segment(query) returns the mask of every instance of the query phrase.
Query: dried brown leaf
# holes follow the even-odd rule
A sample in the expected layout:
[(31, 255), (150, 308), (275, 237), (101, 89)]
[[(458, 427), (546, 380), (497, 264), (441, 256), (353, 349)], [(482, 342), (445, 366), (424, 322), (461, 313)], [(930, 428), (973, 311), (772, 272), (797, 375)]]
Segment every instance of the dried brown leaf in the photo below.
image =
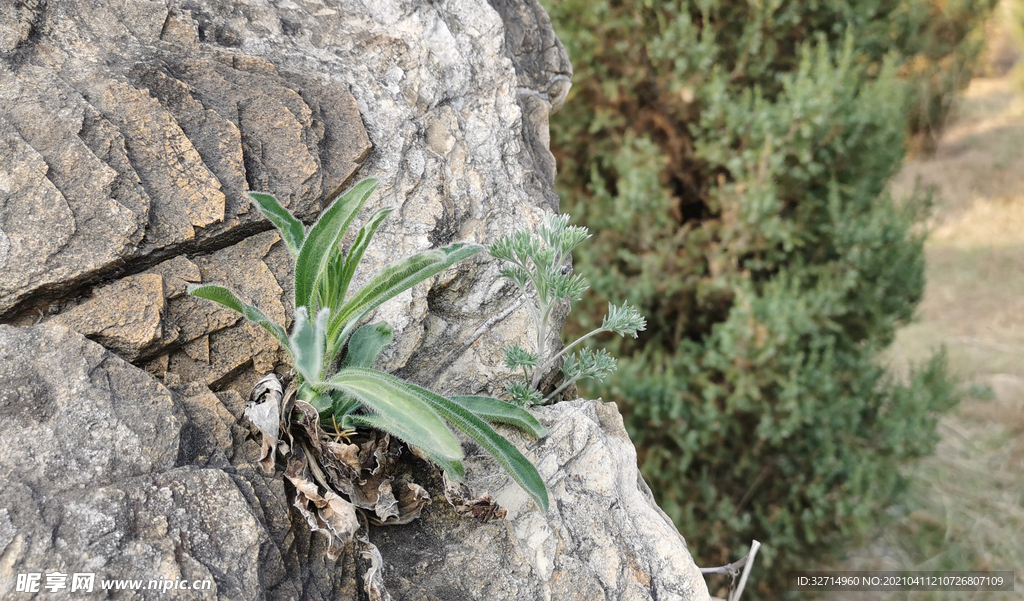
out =
[(351, 541), (359, 528), (359, 522), (355, 506), (332, 491), (326, 490), (322, 495), (318, 486), (308, 476), (306, 459), (292, 456), (285, 474), (296, 490), (295, 506), (306, 521), (312, 531), (323, 531), (327, 535), (329, 544), (328, 555), (332, 560), (339, 556), (344, 545)]
[[(398, 468), (409, 469), (399, 458), (408, 446), (386, 433), (373, 430), (362, 430), (347, 435), (343, 440), (329, 435), (322, 429), (318, 410), (310, 404), (295, 398), (295, 388), (293, 380), (286, 389), (282, 402), (282, 424), (286, 426), (276, 447), (287, 460), (285, 477), (295, 488), (294, 505), (313, 531), (323, 531), (328, 538), (328, 557), (337, 558), (347, 543), (360, 533), (360, 516), (356, 508), (365, 509), (364, 518), (376, 524), (405, 524), (419, 517), (431, 498), (427, 490), (412, 481), (409, 473), (395, 474)], [(380, 576), (379, 552), (377, 558), (367, 573), (367, 594), (374, 599), (389, 599)], [(264, 450), (262, 459), (269, 458), (271, 467), (275, 453)], [(484, 505), (477, 501), (481, 507), (474, 515), (481, 519)]]
[(306, 520), (312, 531), (320, 530), (319, 521), (310, 508), (312, 499), (319, 496), (316, 486), (308, 477), (304, 458), (292, 456), (289, 460), (284, 476), (292, 483), (296, 490), (296, 497), (293, 503), (300, 513)]
[(382, 485), (392, 479), (395, 463), (393, 458), (402, 452), (402, 443), (396, 443), (388, 434), (379, 432), (371, 432), (367, 439), (358, 443), (358, 456), (361, 467), (359, 477), (352, 480), (352, 489), (348, 492), (352, 502), (362, 508), (375, 511), (380, 500)]
[[(340, 545), (331, 545), (332, 549), (342, 546), (352, 540), (360, 525), (356, 511), (355, 506), (333, 492), (327, 491), (318, 505), (319, 515), (324, 524), (323, 528), (333, 534), (334, 538)], [(340, 554), (340, 548), (338, 553), (328, 552), (332, 559), (336, 559)]]
[[(405, 524), (420, 517), (423, 508), (432, 501), (428, 492), (421, 486), (412, 482), (399, 482), (383, 481), (378, 490), (378, 500), (374, 507), (376, 516), (372, 520), (374, 524), (394, 525)], [(396, 498), (395, 491), (398, 493)]]
[(320, 451), (318, 458), (333, 488), (347, 494), (359, 479), (360, 471), (357, 455), (358, 449), (357, 445), (350, 445), (333, 441), (328, 438), (321, 441)]
[(362, 547), (361, 552), (362, 557), (369, 559), (370, 565), (363, 577), (364, 589), (370, 601), (391, 601), (391, 598), (384, 584), (382, 571), (383, 565), (383, 560), (378, 548), (371, 542), (365, 534), (359, 534), (358, 539)]
[(358, 455), (359, 451), (359, 447), (354, 444), (348, 444), (332, 441), (328, 441), (324, 443), (325, 453), (351, 469), (353, 473), (357, 473), (361, 468)]
[(405, 446), (393, 440), (389, 434), (381, 432), (374, 431), (367, 440), (359, 444), (359, 461), (362, 469), (372, 476), (376, 476), (387, 471), (393, 459), (401, 455)]
[(280, 434), (281, 408), (284, 391), (280, 381), (273, 372), (264, 376), (254, 387), (244, 410), (244, 414), (259, 430), (265, 434), (276, 444)]
[(400, 491), (397, 498), (398, 504), (398, 515), (393, 519), (383, 520), (383, 523), (390, 525), (405, 524), (420, 517), (423, 508), (431, 502), (431, 497), (425, 488), (413, 482), (406, 482), (395, 486)]
[(398, 501), (393, 494), (390, 480), (384, 480), (378, 487), (378, 491), (377, 500), (374, 506), (374, 511), (380, 522), (385, 523), (391, 518), (397, 518), (399, 514)]
[(445, 497), (458, 515), (463, 516), (470, 516), (482, 522), (504, 519), (507, 514), (507, 510), (496, 503), (490, 495), (486, 494), (474, 499), (471, 491), (468, 486), (461, 482), (452, 482), (444, 473)]
[(260, 455), (258, 460), (264, 472), (268, 474), (273, 474), (275, 467), (275, 452), (279, 443), (282, 408), (282, 400), (284, 396), (284, 390), (276, 374), (270, 373), (265, 376), (255, 385), (243, 413), (257, 428), (262, 434)]
[(292, 420), (293, 428), (298, 426), (300, 432), (304, 434), (313, 448), (318, 454), (322, 454), (322, 449), (321, 436), (323, 432), (320, 423), (319, 412), (311, 404), (297, 399), (294, 403), (293, 413), (297, 414), (298, 420)]
[(276, 460), (275, 453), (278, 441), (265, 432), (262, 432), (262, 441), (259, 460), (258, 461), (265, 474), (271, 475), (275, 472)]

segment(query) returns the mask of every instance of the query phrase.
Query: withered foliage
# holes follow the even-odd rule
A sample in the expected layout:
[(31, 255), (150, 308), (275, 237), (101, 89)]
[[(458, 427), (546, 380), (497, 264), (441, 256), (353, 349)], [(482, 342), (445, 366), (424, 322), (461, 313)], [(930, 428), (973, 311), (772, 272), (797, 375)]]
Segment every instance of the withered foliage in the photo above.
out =
[[(418, 517), (432, 498), (426, 489), (415, 481), (410, 456), (425, 459), (423, 453), (385, 432), (367, 429), (341, 431), (333, 424), (322, 424), (317, 410), (310, 404), (297, 399), (294, 379), (284, 387), (275, 374), (268, 374), (254, 388), (245, 414), (262, 433), (262, 445), (259, 461), (266, 474), (274, 474), (279, 458), (286, 466), (284, 476), (295, 489), (294, 505), (312, 530), (322, 532), (328, 537), (330, 559), (337, 558), (346, 544), (356, 538), (362, 524), (387, 525), (406, 524)], [(451, 482), (445, 476), (445, 496), (458, 514), (470, 516), (483, 522), (504, 518), (507, 512), (487, 495), (474, 499), (466, 484)], [(364, 547), (371, 544), (363, 535), (360, 540)]]
[(471, 490), (464, 483), (450, 481), (445, 474), (444, 478), (445, 488), (445, 497), (458, 515), (472, 517), (482, 522), (486, 522), (505, 518), (507, 513), (506, 509), (497, 504), (487, 493), (473, 500)]

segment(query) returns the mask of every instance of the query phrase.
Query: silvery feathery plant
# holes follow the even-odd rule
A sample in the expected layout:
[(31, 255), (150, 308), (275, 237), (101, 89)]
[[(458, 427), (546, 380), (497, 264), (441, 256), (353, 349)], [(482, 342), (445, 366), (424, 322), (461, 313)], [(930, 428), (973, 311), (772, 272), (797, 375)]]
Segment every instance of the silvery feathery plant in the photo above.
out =
[[(552, 326), (550, 322), (555, 308), (581, 299), (589, 284), (581, 274), (573, 274), (568, 262), (574, 249), (590, 237), (586, 227), (568, 225), (569, 215), (547, 214), (537, 234), (526, 231), (519, 231), (494, 243), (489, 250), (491, 255), (505, 262), (500, 274), (514, 283), (527, 300), (527, 305), (536, 326), (536, 351), (530, 351), (517, 344), (505, 347), (506, 365), (511, 370), (522, 370), (524, 381), (512, 384), (508, 391), (514, 402), (525, 405), (549, 402), (570, 385), (584, 378), (601, 380), (616, 369), (615, 359), (605, 350), (582, 348), (570, 353), (586, 340), (602, 332), (635, 336), (647, 326), (645, 320), (638, 310), (626, 303), (618, 306), (610, 304), (601, 326), (555, 352), (550, 348), (548, 341)], [(563, 382), (545, 397), (539, 390), (542, 378), (563, 358)]]
[(294, 318), (291, 333), (225, 287), (214, 285), (191, 285), (189, 294), (211, 300), (238, 312), (270, 332), (290, 354), (298, 384), (296, 397), (319, 411), (322, 424), (336, 424), (345, 429), (370, 428), (385, 431), (418, 448), (444, 469), (451, 481), (464, 476), (462, 447), (446, 423), (456, 427), (488, 451), (545, 512), (549, 503), (545, 487), (535, 467), (514, 447), (486, 422), (509, 423), (539, 436), (547, 434), (541, 424), (526, 412), (506, 402), (487, 397), (445, 397), (372, 368), (380, 354), (392, 342), (392, 331), (386, 322), (361, 324), (365, 317), (384, 302), (484, 248), (474, 244), (456, 244), (415, 254), (386, 266), (357, 291), (348, 292), (355, 271), (377, 229), (392, 210), (388, 207), (375, 212), (359, 231), (346, 255), (340, 245), (351, 223), (378, 182), (366, 178), (336, 199), (309, 230), (270, 194), (251, 192), (247, 195), (262, 214), (275, 225), (295, 261)]

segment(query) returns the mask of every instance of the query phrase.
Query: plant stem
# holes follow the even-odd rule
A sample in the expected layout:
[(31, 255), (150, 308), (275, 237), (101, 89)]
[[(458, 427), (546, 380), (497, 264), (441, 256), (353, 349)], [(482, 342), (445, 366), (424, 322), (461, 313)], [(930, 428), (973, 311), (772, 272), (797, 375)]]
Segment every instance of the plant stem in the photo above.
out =
[(540, 366), (545, 362), (546, 353), (547, 317), (549, 313), (549, 308), (545, 308), (542, 313), (538, 322), (537, 350), (538, 358), (538, 364), (534, 369), (530, 387), (537, 390), (542, 374)]
[(564, 382), (557, 388), (551, 393), (544, 398), (545, 402), (559, 394), (560, 392), (580, 379), (581, 378), (577, 377)]
[(541, 370), (546, 370), (556, 361), (574, 347), (587, 339), (595, 335), (609, 330), (598, 328), (576, 340), (563, 348), (561, 351), (550, 358), (542, 364), (538, 361), (538, 368)]
[(543, 310), (539, 327), (538, 328), (538, 365), (534, 370), (533, 377), (531, 381), (531, 388), (537, 390), (544, 372), (543, 366), (548, 364), (547, 355), (547, 323), (554, 305), (554, 303), (549, 303)]

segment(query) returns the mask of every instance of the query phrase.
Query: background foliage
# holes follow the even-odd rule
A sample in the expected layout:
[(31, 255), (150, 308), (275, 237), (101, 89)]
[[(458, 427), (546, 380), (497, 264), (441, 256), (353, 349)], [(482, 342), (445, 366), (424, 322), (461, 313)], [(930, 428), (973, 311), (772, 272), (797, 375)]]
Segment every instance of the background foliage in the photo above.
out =
[[(1024, 0), (1005, 0), (1000, 6), (1001, 10), (1001, 16), (1006, 19), (1010, 36), (1016, 43), (1017, 56), (1024, 50)], [(1014, 78), (1020, 88), (1024, 88), (1024, 64), (1018, 61), (1014, 70)]]
[[(894, 201), (884, 189), (910, 147), (928, 150), (981, 48), (977, 27), (992, 8), (993, 0), (891, 0), (797, 2), (549, 0), (546, 5), (576, 70), (571, 96), (552, 124), (552, 146), (559, 160), (562, 208), (597, 234), (576, 256), (599, 298), (626, 298), (648, 317), (648, 330), (637, 340), (609, 341), (621, 368), (605, 388), (591, 392), (619, 402), (641, 455), (642, 469), (660, 502), (686, 536), (699, 565), (721, 565), (742, 556), (752, 537), (762, 541), (760, 593), (783, 591), (786, 569), (807, 569), (809, 560), (852, 545), (857, 535), (878, 524), (902, 488), (897, 463), (929, 452), (934, 444), (936, 415), (956, 404), (956, 395), (940, 355), (901, 382), (888, 377), (875, 358), (893, 340), (894, 329), (911, 318), (924, 286), (922, 240), (914, 226), (928, 209), (925, 195)], [(583, 303), (571, 317), (580, 331), (594, 327), (604, 307)]]

